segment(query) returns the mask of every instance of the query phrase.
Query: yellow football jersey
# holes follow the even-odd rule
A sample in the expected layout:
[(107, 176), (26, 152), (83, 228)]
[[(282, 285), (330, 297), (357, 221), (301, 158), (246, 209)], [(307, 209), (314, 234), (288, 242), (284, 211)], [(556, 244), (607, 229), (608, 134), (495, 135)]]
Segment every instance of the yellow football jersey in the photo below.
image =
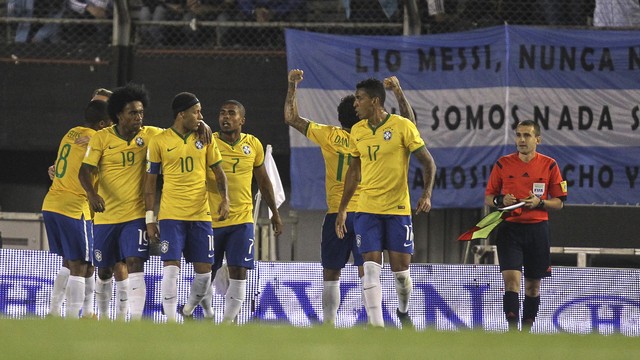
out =
[[(320, 146), (325, 164), (325, 178), (326, 198), (328, 209), (328, 213), (337, 213), (344, 188), (344, 178), (351, 160), (351, 155), (349, 149), (349, 132), (339, 127), (320, 124), (313, 122), (309, 122), (306, 132), (306, 136), (312, 141)], [(348, 213), (356, 210), (359, 197), (360, 185), (351, 199), (347, 208)]]
[(95, 133), (90, 142), (83, 162), (98, 168), (98, 194), (105, 200), (105, 211), (101, 213), (95, 213), (94, 224), (112, 224), (125, 222), (145, 217), (145, 211), (143, 195), (143, 177), (145, 172), (146, 156), (147, 147), (151, 138), (163, 131), (163, 129), (150, 126), (143, 126), (133, 139), (128, 142), (117, 133), (117, 124)]
[(265, 158), (263, 146), (259, 140), (253, 135), (241, 133), (240, 138), (234, 143), (228, 143), (221, 139), (219, 133), (214, 133), (214, 138), (222, 156), (222, 161), (221, 165), (226, 175), (230, 200), (229, 209), (229, 217), (223, 221), (218, 221), (217, 210), (222, 199), (218, 191), (214, 173), (207, 172), (207, 186), (209, 197), (209, 202), (212, 213), (212, 226), (216, 228), (246, 223), (253, 223), (253, 211), (252, 188), (253, 170), (263, 164)]
[(410, 154), (425, 145), (415, 125), (407, 119), (397, 115), (390, 115), (374, 129), (370, 126), (368, 120), (363, 120), (354, 125), (351, 130), (350, 143), (350, 148), (352, 156), (361, 158), (361, 191), (357, 211), (378, 214), (403, 215), (411, 215), (411, 207), (407, 179)]
[(48, 192), (43, 201), (42, 210), (54, 212), (76, 219), (80, 219), (84, 215), (84, 219), (91, 219), (92, 217), (85, 191), (82, 187), (78, 178), (79, 169), (81, 165), (88, 145), (84, 144), (80, 145), (75, 143), (78, 138), (87, 136), (91, 137), (97, 132), (93, 129), (82, 126), (78, 126), (69, 130), (61, 140), (55, 165), (56, 170), (53, 182)]
[(204, 145), (197, 137), (196, 133), (191, 132), (183, 137), (172, 129), (166, 129), (150, 141), (147, 158), (149, 163), (148, 169), (155, 164), (160, 164), (163, 177), (163, 187), (158, 219), (162, 220), (166, 219), (192, 221), (211, 221), (211, 214), (208, 203), (206, 181), (207, 173), (212, 171), (210, 167), (220, 162), (222, 158), (215, 141), (208, 145)]

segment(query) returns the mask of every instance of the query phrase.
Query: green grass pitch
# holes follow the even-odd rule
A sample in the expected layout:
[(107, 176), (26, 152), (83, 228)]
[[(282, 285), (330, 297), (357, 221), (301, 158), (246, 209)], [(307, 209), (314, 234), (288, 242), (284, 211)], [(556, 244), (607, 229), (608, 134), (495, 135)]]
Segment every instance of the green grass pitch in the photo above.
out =
[(422, 331), (366, 328), (334, 329), (323, 327), (301, 328), (285, 325), (249, 324), (242, 326), (215, 325), (198, 321), (181, 324), (159, 324), (148, 321), (130, 323), (104, 322), (89, 320), (48, 319), (0, 320), (0, 359), (84, 359), (88, 360), (103, 359), (177, 359), (368, 359), (544, 359), (580, 360), (589, 359), (640, 359), (640, 339), (631, 337), (594, 335), (501, 333), (481, 331)]

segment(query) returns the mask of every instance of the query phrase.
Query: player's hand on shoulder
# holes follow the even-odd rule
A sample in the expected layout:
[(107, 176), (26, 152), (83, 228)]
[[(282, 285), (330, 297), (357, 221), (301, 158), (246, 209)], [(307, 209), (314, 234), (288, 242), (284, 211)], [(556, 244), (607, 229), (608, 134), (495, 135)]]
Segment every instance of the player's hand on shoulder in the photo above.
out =
[(197, 132), (199, 140), (206, 145), (211, 144), (212, 140), (212, 130), (204, 121), (200, 120), (198, 125)]
[(53, 181), (55, 177), (55, 165), (51, 165), (48, 169), (48, 174), (51, 180)]
[(78, 145), (84, 145), (88, 144), (91, 138), (90, 136), (81, 136), (76, 139), (74, 143)]
[(294, 70), (290, 70), (288, 78), (290, 83), (291, 82), (298, 83), (303, 80), (303, 70), (297, 69), (292, 69)]

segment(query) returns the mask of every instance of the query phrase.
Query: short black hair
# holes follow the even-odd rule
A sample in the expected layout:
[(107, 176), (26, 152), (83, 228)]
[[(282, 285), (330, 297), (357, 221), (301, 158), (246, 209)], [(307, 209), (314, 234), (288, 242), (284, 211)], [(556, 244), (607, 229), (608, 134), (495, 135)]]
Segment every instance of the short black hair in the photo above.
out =
[(342, 128), (349, 129), (359, 121), (360, 121), (354, 108), (355, 96), (351, 94), (346, 96), (342, 98), (337, 108), (338, 112), (338, 119), (342, 127)]
[(98, 123), (101, 121), (109, 121), (109, 114), (107, 110), (107, 102), (100, 100), (93, 100), (88, 103), (85, 109), (84, 114), (84, 118), (86, 123), (93, 125)]
[(377, 97), (380, 99), (380, 106), (384, 106), (386, 98), (386, 93), (383, 82), (377, 79), (373, 78), (369, 78), (360, 82), (356, 86), (356, 90), (363, 90), (368, 96), (372, 98)]
[(236, 105), (240, 110), (240, 115), (243, 117), (247, 116), (246, 115), (246, 110), (243, 104), (236, 100), (231, 99), (224, 101), (221, 105), (221, 107), (225, 105)]
[(108, 112), (110, 117), (114, 124), (118, 124), (119, 121), (117, 116), (124, 108), (129, 103), (135, 101), (140, 101), (145, 109), (146, 109), (149, 103), (149, 94), (143, 85), (132, 83), (130, 83), (123, 87), (116, 88), (112, 94), (108, 101)]
[(534, 134), (535, 136), (539, 136), (541, 135), (541, 131), (540, 127), (538, 123), (532, 120), (525, 120), (520, 122), (516, 125), (516, 129), (519, 126), (532, 126), (534, 129)]

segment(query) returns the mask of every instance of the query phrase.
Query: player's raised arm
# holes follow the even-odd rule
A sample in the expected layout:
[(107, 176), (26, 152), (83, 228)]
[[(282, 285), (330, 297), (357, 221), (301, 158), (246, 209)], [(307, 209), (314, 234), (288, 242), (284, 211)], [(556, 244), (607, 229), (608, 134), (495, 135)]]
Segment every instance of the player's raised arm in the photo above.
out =
[(284, 107), (284, 119), (286, 124), (294, 128), (304, 135), (306, 136), (306, 131), (309, 121), (309, 120), (302, 117), (298, 113), (296, 93), (298, 83), (303, 80), (303, 71), (298, 69), (294, 69), (289, 72), (288, 79), (288, 89)]
[(415, 124), (416, 124), (415, 114), (400, 85), (400, 83), (396, 76), (392, 76), (384, 79), (384, 85), (385, 89), (393, 92), (397, 100), (399, 107), (400, 115), (410, 120)]

